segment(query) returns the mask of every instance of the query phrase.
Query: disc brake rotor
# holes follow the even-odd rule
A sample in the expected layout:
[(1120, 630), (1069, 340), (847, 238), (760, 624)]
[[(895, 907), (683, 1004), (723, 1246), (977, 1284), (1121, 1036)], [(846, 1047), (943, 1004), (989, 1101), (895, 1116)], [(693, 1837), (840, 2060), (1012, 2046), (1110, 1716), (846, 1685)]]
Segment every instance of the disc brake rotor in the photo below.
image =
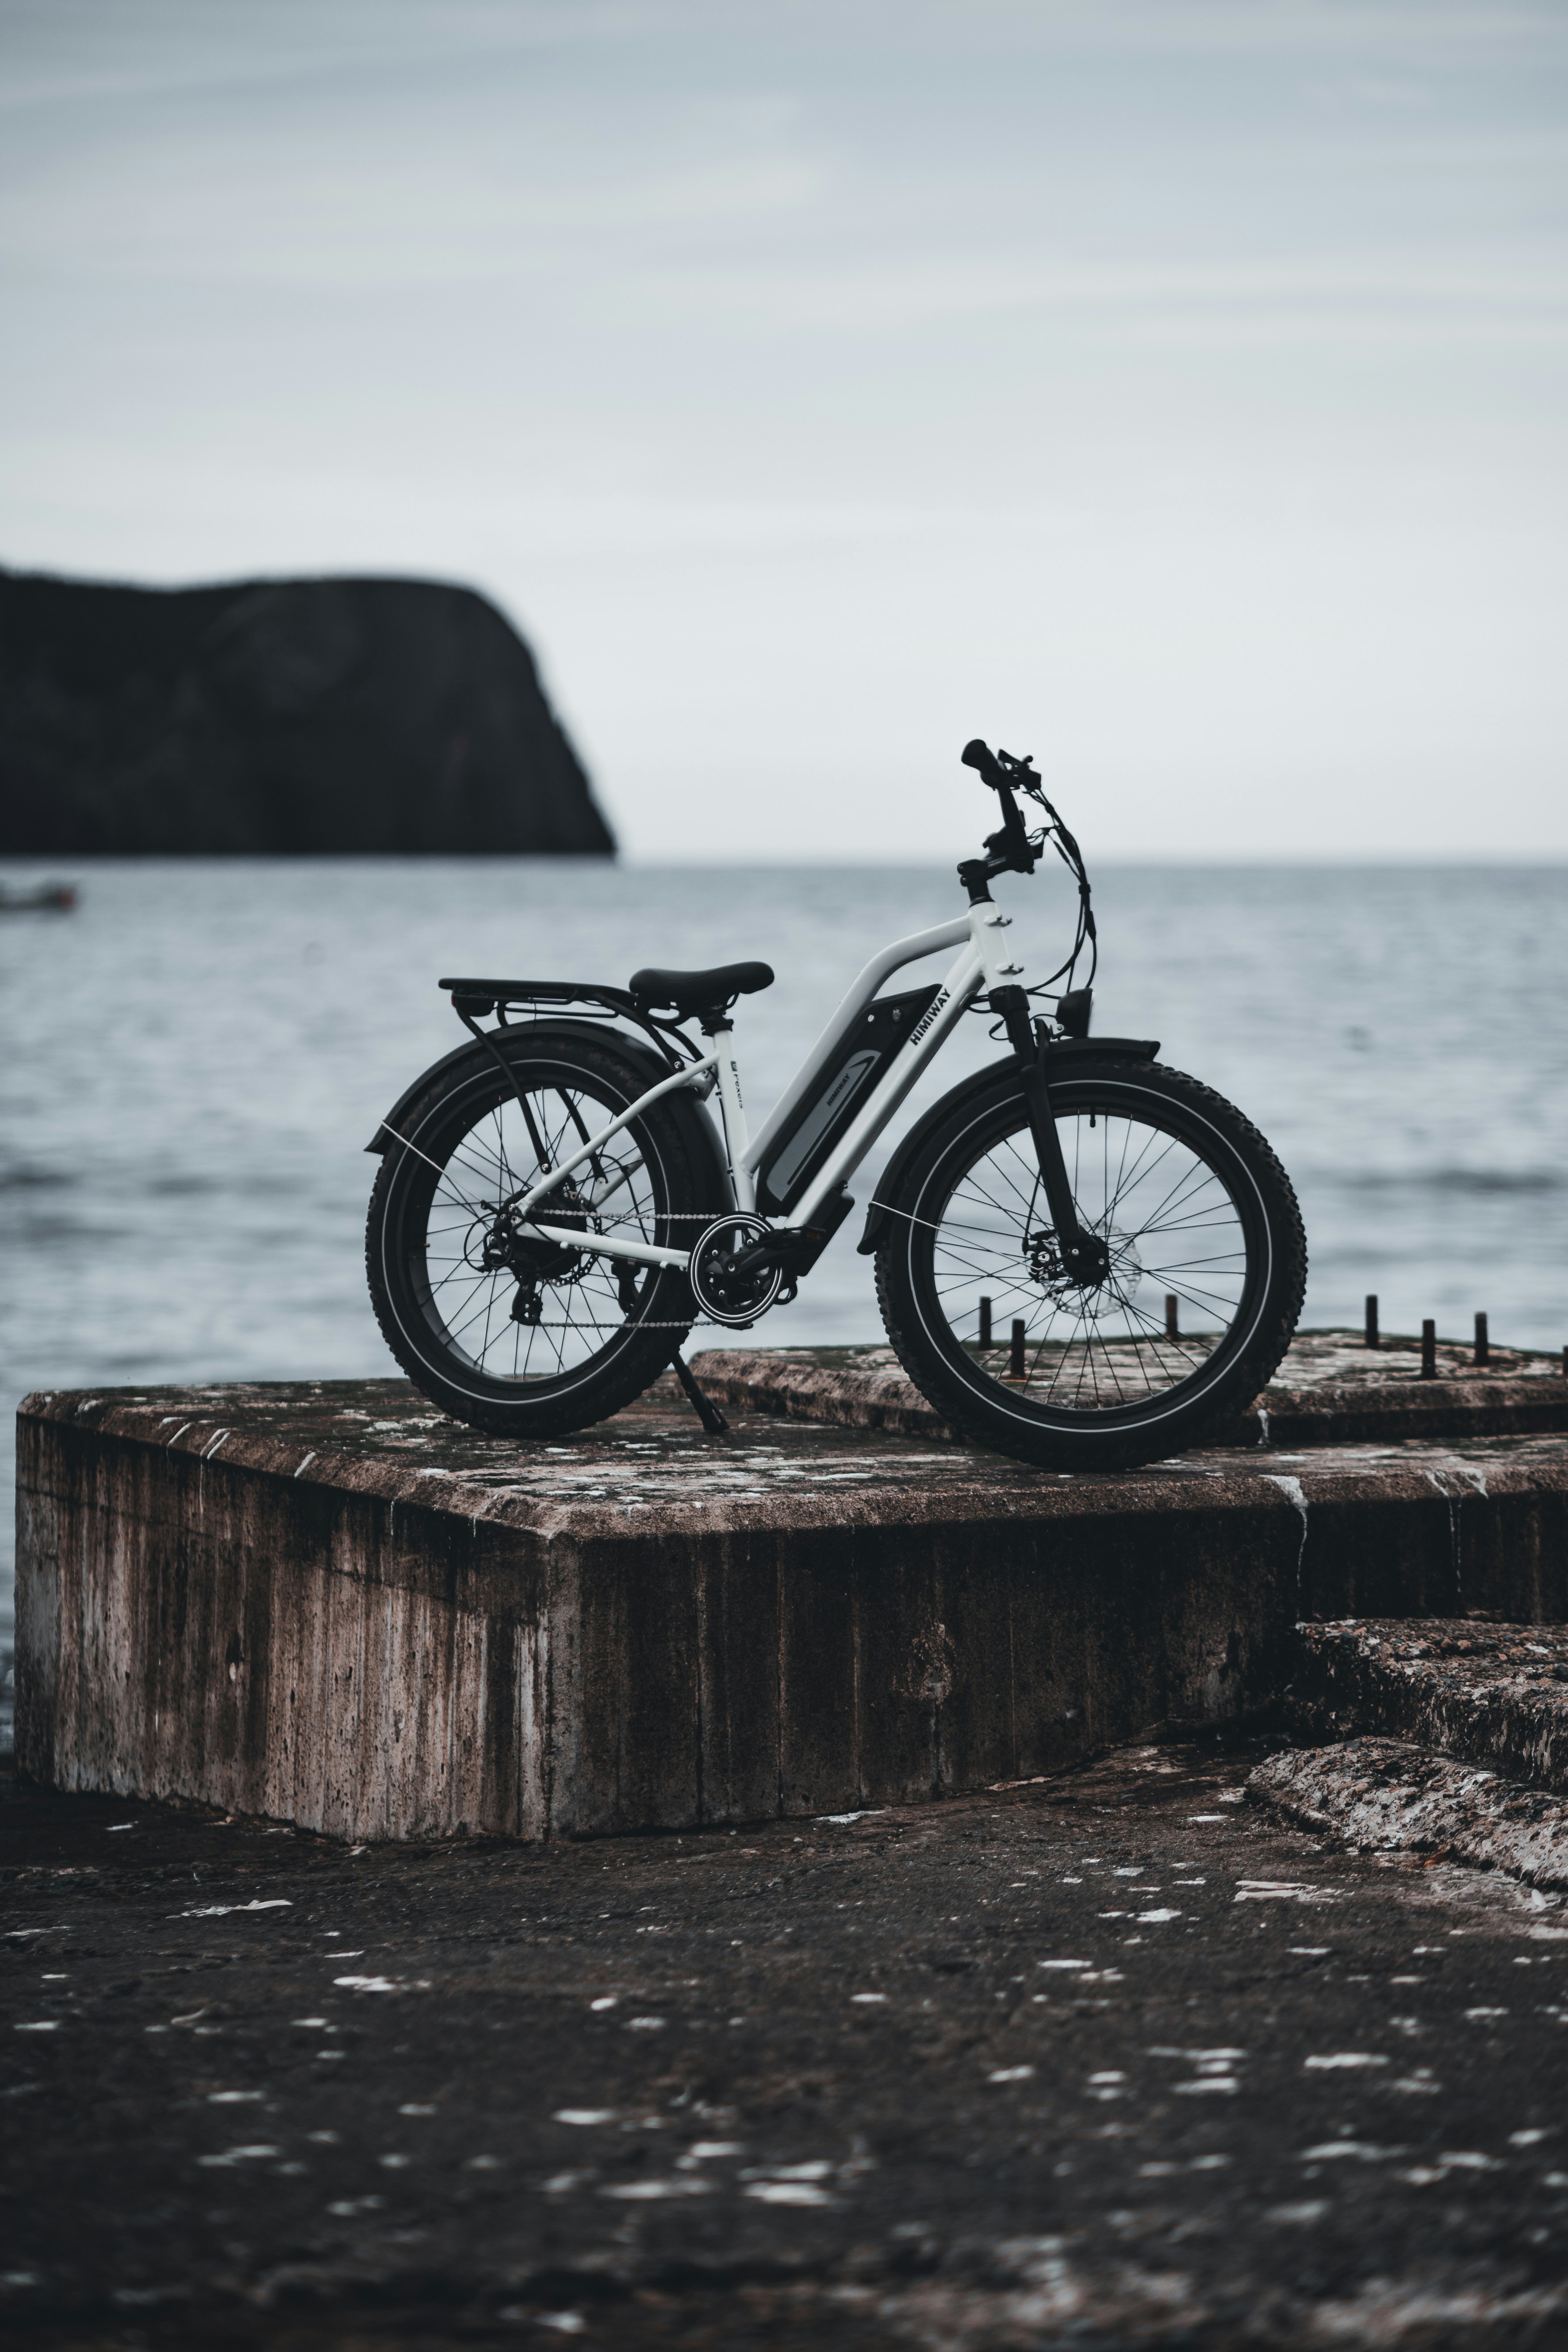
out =
[(1055, 1231), (1047, 1228), (1026, 1233), (1022, 1244), (1031, 1280), (1058, 1308), (1070, 1305), (1093, 1322), (1109, 1312), (1119, 1312), (1131, 1304), (1142, 1276), (1142, 1262), (1133, 1239), (1113, 1228), (1103, 1237), (1109, 1253), (1109, 1269), (1102, 1282), (1089, 1286), (1066, 1271)]

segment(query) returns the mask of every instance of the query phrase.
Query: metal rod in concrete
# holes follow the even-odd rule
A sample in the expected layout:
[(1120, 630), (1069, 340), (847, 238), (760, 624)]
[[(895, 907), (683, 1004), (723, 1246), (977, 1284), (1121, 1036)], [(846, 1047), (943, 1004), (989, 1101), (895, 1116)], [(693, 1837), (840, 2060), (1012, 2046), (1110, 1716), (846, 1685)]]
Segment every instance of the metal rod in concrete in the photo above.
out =
[(1367, 1294), (1365, 1299), (1365, 1319), (1364, 1344), (1368, 1349), (1380, 1349), (1378, 1297), (1376, 1294)]
[(1022, 1318), (1012, 1321), (1008, 1379), (1026, 1382), (1027, 1376), (1026, 1355), (1026, 1326)]
[(993, 1345), (992, 1313), (992, 1301), (989, 1297), (982, 1296), (979, 1301), (979, 1328), (978, 1344), (981, 1349), (989, 1349)]
[(1475, 1317), (1474, 1362), (1479, 1366), (1486, 1366), (1489, 1360), (1488, 1316), (1485, 1312), (1478, 1312)]
[(1421, 1357), (1420, 1378), (1435, 1378), (1436, 1374), (1435, 1321), (1429, 1318), (1423, 1321), (1421, 1336)]
[(1179, 1329), (1178, 1296), (1168, 1293), (1165, 1297), (1165, 1337), (1169, 1339), (1177, 1339), (1181, 1336)]

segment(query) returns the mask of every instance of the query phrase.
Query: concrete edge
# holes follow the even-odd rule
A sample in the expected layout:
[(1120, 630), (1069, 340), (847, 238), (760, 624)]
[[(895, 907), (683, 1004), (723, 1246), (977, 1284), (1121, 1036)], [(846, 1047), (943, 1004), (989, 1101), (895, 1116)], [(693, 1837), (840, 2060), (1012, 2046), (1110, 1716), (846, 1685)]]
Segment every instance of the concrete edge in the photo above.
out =
[(1456, 1760), (1414, 1743), (1368, 1736), (1319, 1748), (1286, 1750), (1267, 1759), (1247, 1778), (1247, 1796), (1300, 1829), (1333, 1835), (1363, 1852), (1405, 1852), (1456, 1859), (1476, 1867), (1496, 1869), (1542, 1889), (1568, 1890), (1568, 1801), (1554, 1792), (1509, 1780), (1487, 1767)]
[(485, 1472), (411, 1466), (393, 1451), (348, 1454), (226, 1423), (220, 1412), (190, 1417), (105, 1396), (61, 1391), (34, 1393), (17, 1407), (18, 1438), (31, 1423), (57, 1427), (229, 1468), (426, 1510), (477, 1526), (482, 1521), (542, 1539), (620, 1543), (673, 1531), (686, 1537), (864, 1526), (888, 1528), (1107, 1517), (1119, 1518), (1284, 1509), (1302, 1514), (1313, 1501), (1393, 1509), (1480, 1496), (1568, 1491), (1568, 1463), (1489, 1464), (1483, 1471), (1456, 1471), (1451, 1487), (1442, 1465), (1297, 1462), (1293, 1474), (1187, 1456), (1136, 1472), (1068, 1474), (1040, 1471), (977, 1452), (970, 1482), (960, 1469), (933, 1491), (884, 1482), (863, 1493), (838, 1485), (821, 1496), (795, 1490), (755, 1500), (695, 1493), (679, 1505), (664, 1500), (636, 1507), (508, 1492), (487, 1483)]
[[(1520, 1380), (1407, 1381), (1369, 1391), (1349, 1382), (1310, 1391), (1273, 1385), (1253, 1402), (1215, 1445), (1256, 1452), (1391, 1440), (1542, 1433), (1568, 1430), (1568, 1382), (1542, 1375), (1531, 1381), (1543, 1394), (1523, 1397)], [(703, 1387), (717, 1402), (734, 1410), (912, 1436), (946, 1444), (964, 1443), (900, 1370), (821, 1366), (786, 1350), (715, 1349), (700, 1351), (689, 1359)]]
[[(1286, 1704), (1286, 1718), (1294, 1735), (1319, 1740), (1376, 1737), (1404, 1740), (1568, 1795), (1568, 1691), (1554, 1680), (1543, 1683), (1489, 1669), (1485, 1650), (1468, 1659), (1451, 1654), (1401, 1655), (1394, 1645), (1399, 1635), (1443, 1639), (1450, 1621), (1436, 1619), (1405, 1626), (1372, 1619), (1311, 1623), (1298, 1628), (1301, 1654)], [(1546, 1650), (1553, 1646), (1552, 1629), (1535, 1623), (1510, 1626), (1495, 1622), (1472, 1628), (1482, 1640), (1530, 1636)]]

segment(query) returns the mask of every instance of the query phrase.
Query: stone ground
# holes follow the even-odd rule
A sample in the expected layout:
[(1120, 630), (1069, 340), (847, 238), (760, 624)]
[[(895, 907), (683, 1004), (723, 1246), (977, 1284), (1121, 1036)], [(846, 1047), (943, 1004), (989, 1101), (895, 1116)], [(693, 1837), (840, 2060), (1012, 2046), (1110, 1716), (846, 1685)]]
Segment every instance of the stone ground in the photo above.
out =
[(1137, 2347), (1568, 2346), (1568, 1904), (1501, 1875), (1409, 1856), (1358, 1856), (1279, 1822), (1244, 1796), (1261, 1744), (1129, 1749), (1042, 1782), (856, 1818), (543, 1846), (468, 1843), (352, 1849), (308, 1834), (121, 1799), (58, 1796), (0, 1780), (5, 1882), (4, 2308), (11, 2342), (66, 2352), (266, 2346), (384, 2352), (568, 2340), (635, 2348)]

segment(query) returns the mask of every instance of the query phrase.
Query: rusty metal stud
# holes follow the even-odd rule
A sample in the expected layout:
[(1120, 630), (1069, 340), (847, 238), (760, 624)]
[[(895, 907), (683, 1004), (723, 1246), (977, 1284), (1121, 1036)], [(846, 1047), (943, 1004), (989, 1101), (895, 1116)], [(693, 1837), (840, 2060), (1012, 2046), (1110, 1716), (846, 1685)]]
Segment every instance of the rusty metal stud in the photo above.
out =
[(1485, 1312), (1478, 1312), (1475, 1317), (1474, 1362), (1479, 1366), (1488, 1365), (1489, 1359), (1488, 1316)]
[(1012, 1324), (1008, 1379), (1026, 1382), (1027, 1373), (1026, 1356), (1026, 1327), (1023, 1319), (1015, 1319)]
[(1420, 1377), (1428, 1379), (1436, 1377), (1436, 1324), (1432, 1319), (1425, 1319), (1422, 1325)]
[(1365, 1299), (1365, 1319), (1364, 1344), (1369, 1350), (1380, 1349), (1378, 1297), (1376, 1294), (1367, 1294)]
[(1174, 1294), (1167, 1294), (1165, 1297), (1165, 1338), (1173, 1340), (1180, 1339), (1178, 1309), (1178, 1297)]

